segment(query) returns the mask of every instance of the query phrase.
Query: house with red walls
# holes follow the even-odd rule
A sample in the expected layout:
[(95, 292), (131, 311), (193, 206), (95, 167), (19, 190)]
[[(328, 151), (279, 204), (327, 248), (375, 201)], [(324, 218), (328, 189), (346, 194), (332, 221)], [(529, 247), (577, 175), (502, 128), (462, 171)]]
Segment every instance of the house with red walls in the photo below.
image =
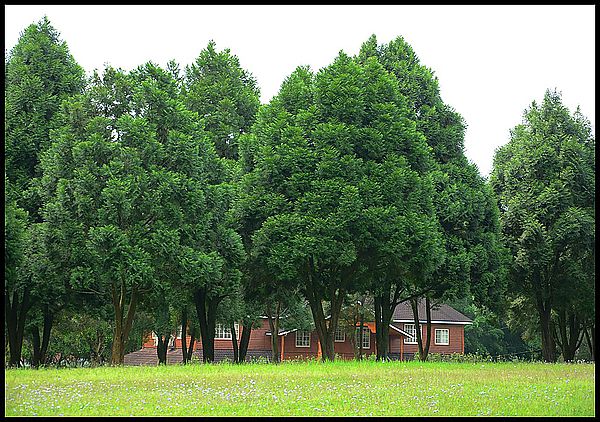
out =
[[(472, 324), (472, 320), (449, 306), (442, 303), (431, 308), (431, 327), (432, 339), (430, 345), (430, 353), (450, 354), (455, 353), (464, 354), (464, 329), (466, 325)], [(407, 301), (396, 306), (389, 329), (389, 354), (392, 359), (403, 360), (413, 359), (418, 350), (415, 327), (412, 309)], [(316, 358), (321, 357), (321, 347), (315, 331), (292, 329), (278, 332), (278, 342), (281, 360)], [(267, 317), (263, 317), (261, 327), (252, 330), (246, 360), (261, 358), (271, 360), (271, 332)], [(157, 338), (155, 334), (151, 333), (140, 350), (126, 355), (124, 364), (131, 365), (157, 364), (158, 360), (156, 352)], [(233, 358), (232, 334), (230, 328), (217, 323), (214, 344), (216, 362)], [(356, 328), (355, 339), (357, 345), (362, 341), (363, 356), (367, 356), (375, 353), (375, 322), (364, 322), (361, 336), (359, 327)], [(338, 327), (334, 337), (334, 351), (340, 359), (354, 359), (354, 347), (348, 335)], [(177, 336), (173, 338), (167, 354), (167, 364), (180, 363), (182, 359), (182, 342), (180, 329)], [(427, 338), (426, 315), (424, 301), (419, 304), (418, 310), (423, 342)], [(202, 347), (201, 340), (197, 339), (194, 346), (194, 358), (202, 360)], [(240, 338), (240, 326), (235, 323), (236, 339)], [(185, 343), (189, 345), (190, 336)]]

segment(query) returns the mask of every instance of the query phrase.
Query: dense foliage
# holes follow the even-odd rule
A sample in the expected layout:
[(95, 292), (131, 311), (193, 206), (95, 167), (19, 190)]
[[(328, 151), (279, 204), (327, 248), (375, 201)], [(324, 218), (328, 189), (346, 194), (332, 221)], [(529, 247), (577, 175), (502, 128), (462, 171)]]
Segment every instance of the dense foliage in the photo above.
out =
[[(300, 65), (283, 82), (276, 97), (261, 106), (257, 82), (228, 49), (218, 51), (212, 40), (183, 72), (173, 60), (164, 69), (150, 61), (128, 72), (108, 66), (87, 78), (46, 18), (26, 29), (5, 60), (5, 323), (9, 366), (22, 366), (24, 356), (34, 367), (70, 356), (98, 363), (122, 364), (126, 353), (140, 346), (149, 331), (157, 336), (159, 362), (166, 363), (167, 348), (180, 328), (188, 363), (196, 340), (201, 340), (203, 361), (213, 362), (216, 324), (231, 328), (235, 362), (244, 362), (252, 329), (266, 316), (272, 334), (290, 328), (315, 329), (324, 360), (334, 360), (334, 333), (338, 327), (353, 337), (357, 326), (375, 319), (377, 360), (389, 360), (389, 323), (399, 302), (426, 303), (426, 316), (414, 314), (420, 359), (426, 361), (431, 337), (431, 308), (438, 303), (450, 303), (475, 320), (465, 349), (487, 355), (530, 348), (508, 330), (506, 321), (520, 333), (537, 332), (518, 309), (539, 309), (544, 358), (555, 361), (555, 342), (566, 360), (571, 360), (585, 337), (593, 352), (594, 278), (594, 141), (588, 121), (578, 113), (571, 117), (556, 94), (548, 93), (541, 108), (533, 104), (524, 123), (513, 130), (510, 143), (498, 151), (490, 184), (464, 154), (465, 121), (442, 100), (437, 79), (401, 37), (381, 46), (370, 36), (354, 58), (341, 51), (331, 64), (316, 71)], [(279, 360), (277, 335), (271, 336), (273, 363)], [(422, 342), (420, 321), (427, 319), (428, 339)], [(362, 349), (355, 343), (355, 356), (362, 358)]]
[(572, 115), (563, 104), (559, 92), (547, 91), (541, 104), (533, 102), (524, 114), (523, 123), (512, 129), (510, 142), (499, 149), (495, 156), (491, 184), (497, 194), (504, 238), (515, 259), (510, 271), (511, 293), (515, 298), (521, 297), (535, 309), (541, 336), (544, 360), (556, 361), (556, 345), (558, 344), (565, 360), (572, 360), (587, 330), (594, 332), (595, 298), (593, 294), (595, 278), (595, 143), (589, 122), (578, 110)]

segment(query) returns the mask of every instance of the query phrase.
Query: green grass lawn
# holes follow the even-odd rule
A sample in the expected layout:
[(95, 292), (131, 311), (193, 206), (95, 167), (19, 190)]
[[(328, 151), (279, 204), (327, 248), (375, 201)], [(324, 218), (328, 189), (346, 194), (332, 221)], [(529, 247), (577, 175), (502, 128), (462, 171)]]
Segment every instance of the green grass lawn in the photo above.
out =
[(277, 366), (266, 364), (231, 365), (227, 364), (150, 367), (109, 367), (66, 369), (5, 369), (5, 416), (50, 415), (123, 415), (146, 416), (201, 415), (274, 416), (278, 415), (321, 416), (418, 415), (422, 416), (501, 415), (595, 416), (595, 364), (487, 363), (354, 362), (341, 361), (333, 363), (303, 362), (284, 363)]

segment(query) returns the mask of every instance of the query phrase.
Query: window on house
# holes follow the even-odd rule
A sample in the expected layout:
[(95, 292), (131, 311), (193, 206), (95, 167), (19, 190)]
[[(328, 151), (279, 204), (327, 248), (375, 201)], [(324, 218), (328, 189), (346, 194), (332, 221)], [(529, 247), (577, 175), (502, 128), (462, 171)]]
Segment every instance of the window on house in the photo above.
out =
[(345, 332), (339, 327), (337, 327), (334, 336), (334, 341), (337, 342), (345, 342)]
[(300, 330), (296, 331), (296, 347), (310, 347), (310, 332), (305, 330)]
[(440, 345), (449, 345), (449, 329), (436, 329), (435, 332), (435, 344)]
[(417, 344), (416, 331), (415, 324), (404, 324), (404, 331), (408, 333), (413, 338), (405, 337), (404, 342), (406, 344)]
[[(215, 339), (224, 340), (228, 339), (232, 339), (232, 336), (231, 329), (227, 326), (225, 324), (217, 323), (215, 327)], [(239, 325), (238, 323), (234, 323), (234, 327), (236, 332), (236, 338), (239, 338)]]
[(369, 349), (370, 347), (370, 329), (367, 327), (363, 327), (362, 338), (361, 340), (359, 333), (360, 333), (360, 327), (357, 327), (356, 332), (356, 343), (360, 348), (360, 342), (362, 339), (362, 345), (363, 349)]
[(182, 337), (182, 326), (180, 325), (177, 330), (177, 339), (181, 339)]

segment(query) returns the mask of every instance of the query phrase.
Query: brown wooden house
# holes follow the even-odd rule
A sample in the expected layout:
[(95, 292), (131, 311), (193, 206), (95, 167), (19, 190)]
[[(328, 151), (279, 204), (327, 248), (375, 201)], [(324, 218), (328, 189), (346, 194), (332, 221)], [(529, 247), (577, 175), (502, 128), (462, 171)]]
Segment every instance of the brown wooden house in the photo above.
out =
[[(431, 309), (432, 320), (430, 353), (450, 354), (455, 353), (464, 353), (464, 326), (473, 323), (469, 318), (447, 305), (442, 304)], [(405, 302), (396, 307), (389, 329), (390, 355), (392, 359), (409, 360), (413, 358), (418, 349), (412, 310), (409, 303)], [(321, 347), (315, 331), (292, 329), (294, 330), (279, 330), (278, 339), (281, 360), (313, 358), (319, 358), (321, 354)], [(260, 358), (271, 359), (271, 333), (267, 317), (263, 317), (261, 327), (252, 330), (247, 353), (247, 360)], [(157, 364), (158, 360), (156, 352), (157, 339), (153, 332), (143, 344), (142, 349), (125, 356), (125, 365)], [(231, 330), (217, 323), (215, 338), (215, 361), (220, 361), (227, 358), (232, 360), (233, 354)], [(354, 359), (354, 347), (348, 335), (339, 329), (335, 332), (334, 349), (336, 355), (343, 359)], [(365, 322), (363, 326), (363, 355), (367, 356), (375, 353), (375, 322)], [(167, 354), (167, 363), (177, 363), (182, 361), (182, 348), (181, 329), (173, 340)], [(426, 325), (424, 303), (420, 303), (419, 314), (423, 341), (426, 341)], [(197, 338), (194, 348), (195, 357), (202, 360), (202, 347), (201, 340)], [(361, 339), (358, 326), (355, 333), (356, 345)], [(240, 327), (236, 324), (237, 338), (239, 339)], [(191, 341), (188, 335), (187, 344)]]

